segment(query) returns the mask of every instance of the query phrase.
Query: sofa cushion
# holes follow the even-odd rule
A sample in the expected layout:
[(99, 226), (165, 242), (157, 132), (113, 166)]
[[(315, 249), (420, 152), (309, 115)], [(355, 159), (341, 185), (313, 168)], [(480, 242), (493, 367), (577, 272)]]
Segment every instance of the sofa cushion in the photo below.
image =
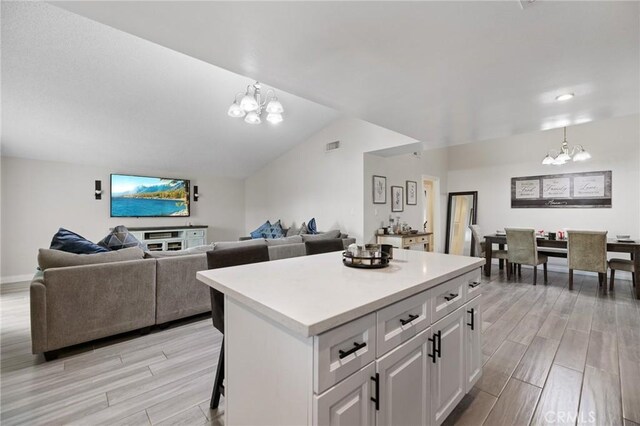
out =
[(263, 231), (263, 237), (267, 239), (278, 239), (284, 237), (284, 233), (279, 219), (276, 223), (272, 224), (271, 225), (264, 233)]
[(53, 237), (49, 248), (70, 253), (81, 254), (90, 254), (106, 252), (110, 250), (100, 246), (75, 233), (64, 228), (59, 228), (58, 232)]
[(307, 234), (309, 233), (308, 228), (305, 222), (303, 222), (300, 228), (297, 233), (299, 235)]
[(266, 240), (267, 246), (285, 245), (290, 244), (294, 244), (298, 243), (299, 244), (303, 243), (303, 241), (302, 236), (298, 235), (293, 236), (274, 239), (268, 239)]
[(116, 251), (106, 251), (102, 253), (86, 254), (76, 254), (54, 249), (39, 249), (38, 256), (38, 263), (41, 270), (45, 270), (51, 268), (55, 268), (107, 263), (143, 259), (145, 254), (138, 246)]
[(303, 242), (310, 241), (329, 239), (332, 239), (339, 238), (341, 233), (340, 234), (340, 230), (332, 230), (319, 234), (308, 234), (302, 235)]
[(306, 256), (306, 249), (304, 244), (300, 243), (296, 243), (292, 244), (284, 244), (272, 246), (268, 246), (269, 254), (270, 261), (289, 258), (302, 256)]
[(240, 241), (217, 242), (213, 244), (214, 248), (212, 249), (217, 250), (241, 247), (267, 245), (265, 238), (256, 239)]
[(250, 236), (255, 239), (259, 239), (264, 238), (264, 234), (269, 231), (269, 230), (271, 226), (270, 222), (267, 220), (267, 221), (250, 233)]
[(206, 253), (208, 251), (214, 250), (214, 244), (209, 244), (207, 245), (203, 245), (181, 250), (157, 251), (149, 251), (145, 252), (145, 258), (162, 258), (183, 256), (187, 255), (202, 254)]
[(310, 234), (318, 234), (316, 222), (315, 218), (313, 218), (308, 222), (307, 226), (309, 235)]
[(131, 247), (140, 247), (143, 251), (147, 249), (146, 245), (133, 236), (125, 226), (119, 225), (112, 229), (110, 233), (101, 240), (98, 245), (111, 250), (118, 250)]

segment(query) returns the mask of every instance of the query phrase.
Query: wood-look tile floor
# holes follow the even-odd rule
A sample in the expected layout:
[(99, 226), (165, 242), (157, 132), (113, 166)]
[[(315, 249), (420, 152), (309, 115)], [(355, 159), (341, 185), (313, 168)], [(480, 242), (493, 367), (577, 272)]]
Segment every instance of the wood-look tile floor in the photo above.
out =
[[(598, 288), (596, 277), (578, 275), (573, 292), (567, 289), (568, 274), (550, 273), (548, 285), (531, 285), (531, 270), (523, 268), (522, 277), (510, 282), (496, 267), (490, 281), (484, 278), (483, 325), (484, 372), (481, 380), (444, 423), (448, 425), (534, 425), (550, 423), (634, 426), (640, 423), (640, 303), (633, 299), (630, 281), (617, 280), (615, 292), (604, 295)], [(152, 424), (223, 425), (224, 397), (219, 411), (209, 411), (208, 404), (222, 336), (212, 327), (211, 320), (205, 316), (173, 324), (170, 328), (142, 336), (133, 333), (78, 346), (64, 352), (58, 360), (50, 362), (30, 353), (28, 282), (4, 287), (0, 296), (1, 321), (0, 420), (3, 425), (25, 424), (132, 425)]]

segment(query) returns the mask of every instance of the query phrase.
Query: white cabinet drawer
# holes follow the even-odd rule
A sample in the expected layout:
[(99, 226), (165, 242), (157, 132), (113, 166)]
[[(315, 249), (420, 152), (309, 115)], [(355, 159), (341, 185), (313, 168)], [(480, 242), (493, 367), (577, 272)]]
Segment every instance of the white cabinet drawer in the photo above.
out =
[(376, 314), (372, 313), (368, 315), (314, 337), (314, 392), (318, 394), (349, 376), (374, 360), (376, 352)]
[(187, 233), (187, 238), (202, 237), (204, 236), (204, 230), (188, 230)]
[(481, 270), (478, 268), (477, 270), (469, 272), (464, 275), (465, 279), (467, 294), (466, 300), (468, 301), (478, 296), (482, 293), (482, 289), (483, 285), (481, 279)]
[(467, 283), (465, 280), (465, 275), (462, 275), (453, 279), (430, 290), (429, 291), (429, 297), (431, 300), (431, 322), (432, 324), (454, 311), (465, 303), (465, 298), (467, 293), (466, 289)]
[(416, 335), (421, 331), (427, 328), (431, 323), (430, 307), (428, 292), (426, 291), (403, 300), (387, 307), (377, 312), (377, 352), (378, 358), (392, 349)]

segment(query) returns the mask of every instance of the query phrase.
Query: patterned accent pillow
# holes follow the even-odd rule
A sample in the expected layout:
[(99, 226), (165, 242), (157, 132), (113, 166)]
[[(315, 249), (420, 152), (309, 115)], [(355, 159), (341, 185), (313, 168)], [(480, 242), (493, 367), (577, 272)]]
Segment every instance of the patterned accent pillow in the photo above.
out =
[(108, 252), (109, 249), (96, 244), (73, 232), (63, 228), (59, 228), (58, 232), (53, 237), (49, 248), (77, 254), (90, 254)]
[(271, 225), (269, 221), (267, 220), (266, 222), (250, 233), (251, 238), (254, 239), (264, 238), (263, 234), (267, 232), (270, 229)]
[(308, 223), (307, 228), (308, 226), (308, 233), (311, 234), (318, 234), (316, 222), (315, 218), (312, 218)]
[(138, 247), (146, 251), (148, 247), (133, 236), (125, 226), (119, 225), (114, 228), (109, 234), (98, 243), (98, 245), (111, 250), (118, 250), (131, 247)]
[(298, 232), (298, 235), (308, 234), (309, 233), (308, 228), (305, 222), (303, 222)]
[(268, 230), (262, 234), (265, 239), (273, 239), (282, 238), (285, 236), (284, 235), (280, 220), (279, 219), (276, 223), (272, 224)]

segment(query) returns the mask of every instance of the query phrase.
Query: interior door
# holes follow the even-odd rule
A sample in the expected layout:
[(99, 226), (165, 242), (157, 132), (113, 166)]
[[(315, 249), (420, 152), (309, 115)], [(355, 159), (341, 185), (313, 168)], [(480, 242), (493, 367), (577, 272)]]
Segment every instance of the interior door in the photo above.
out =
[(375, 363), (373, 362), (319, 396), (314, 396), (314, 424), (320, 425), (351, 426), (364, 426), (375, 425), (375, 404), (371, 401), (372, 391), (375, 387), (372, 380), (375, 376)]
[(431, 379), (432, 423), (437, 425), (441, 424), (465, 395), (466, 389), (465, 363), (466, 359), (464, 350), (466, 307), (462, 307), (432, 325), (431, 329), (438, 349), (436, 362), (431, 364)]
[(402, 426), (427, 425), (430, 421), (430, 365), (429, 350), (433, 351), (432, 346), (429, 341), (431, 330), (427, 329), (390, 352), (376, 362), (379, 381), (379, 410), (376, 415), (377, 425)]
[(468, 393), (482, 375), (482, 362), (483, 358), (481, 350), (481, 340), (482, 316), (480, 306), (480, 297), (477, 297), (464, 307), (466, 319), (465, 326), (465, 344), (466, 370), (465, 374), (466, 378), (466, 392)]

